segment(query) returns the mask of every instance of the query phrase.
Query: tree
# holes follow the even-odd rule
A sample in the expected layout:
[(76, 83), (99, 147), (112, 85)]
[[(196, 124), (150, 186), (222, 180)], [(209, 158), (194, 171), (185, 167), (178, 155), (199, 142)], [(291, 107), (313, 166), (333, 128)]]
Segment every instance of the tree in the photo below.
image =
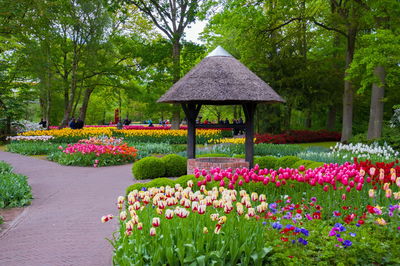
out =
[[(165, 34), (172, 44), (173, 72), (173, 83), (177, 82), (181, 76), (181, 65), (180, 67), (181, 58), (180, 54), (181, 50), (181, 40), (184, 34), (185, 29), (191, 22), (195, 21), (201, 0), (160, 0), (127, 0), (128, 3), (132, 3), (146, 15), (155, 25), (159, 29)], [(180, 106), (175, 106), (173, 113), (172, 127), (175, 129), (179, 128), (180, 116)]]
[(369, 34), (363, 36), (361, 40), (362, 46), (356, 53), (353, 62), (349, 71), (349, 78), (356, 79), (361, 79), (360, 88), (357, 93), (363, 93), (372, 85), (369, 123), (367, 136), (369, 140), (381, 137), (383, 122), (383, 113), (385, 88), (396, 88), (400, 82), (399, 76), (400, 72), (400, 68), (398, 64), (400, 60), (400, 36), (389, 30), (377, 30), (376, 32)]

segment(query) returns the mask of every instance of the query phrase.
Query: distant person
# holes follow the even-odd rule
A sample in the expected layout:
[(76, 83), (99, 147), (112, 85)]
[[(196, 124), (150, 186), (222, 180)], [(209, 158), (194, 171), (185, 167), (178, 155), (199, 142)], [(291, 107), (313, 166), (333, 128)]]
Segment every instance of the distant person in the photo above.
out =
[(39, 123), (39, 125), (40, 125), (44, 128), (48, 127), (47, 126), (47, 121), (45, 121), (42, 117), (41, 120)]
[(242, 117), (240, 117), (238, 121), (238, 124), (244, 124)]
[(206, 118), (203, 123), (204, 124), (209, 124), (209, 122), (207, 118)]
[(77, 130), (78, 129), (82, 129), (84, 125), (84, 124), (83, 120), (79, 118), (76, 122), (75, 126)]
[(132, 121), (127, 118), (129, 117), (126, 117), (123, 123), (123, 124), (127, 126), (130, 125), (131, 122)]
[(230, 123), (228, 118), (226, 118), (225, 123), (226, 125), (230, 125), (228, 124)]
[(76, 129), (76, 122), (75, 118), (72, 118), (69, 123), (69, 127), (72, 129)]
[(151, 120), (149, 120), (149, 124), (148, 127), (154, 127), (154, 126)]
[(122, 128), (123, 130), (123, 124), (121, 120), (119, 120), (117, 124), (117, 129), (121, 130)]

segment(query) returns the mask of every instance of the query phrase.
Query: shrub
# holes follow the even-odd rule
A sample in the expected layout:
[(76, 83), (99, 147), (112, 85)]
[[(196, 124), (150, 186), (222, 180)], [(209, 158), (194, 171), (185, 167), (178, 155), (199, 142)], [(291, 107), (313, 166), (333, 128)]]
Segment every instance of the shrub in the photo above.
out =
[(0, 174), (11, 173), (12, 169), (11, 165), (10, 165), (3, 161), (0, 161)]
[(128, 186), (126, 190), (126, 192), (128, 195), (131, 191), (136, 190), (140, 191), (143, 188), (147, 188), (145, 189), (152, 187), (170, 186), (171, 187), (175, 186), (175, 184), (179, 184), (183, 187), (186, 187), (189, 180), (193, 180), (194, 183), (196, 180), (194, 176), (195, 175), (184, 175), (174, 180), (167, 178), (157, 178), (148, 182), (144, 183), (138, 183)]
[(27, 181), (27, 177), (22, 175), (16, 174), (11, 172), (11, 166), (6, 166), (7, 164), (3, 162), (0, 162), (0, 208), (6, 208), (19, 207), (30, 204), (32, 198), (31, 189)]
[(314, 163), (314, 161), (306, 160), (300, 160), (296, 162), (290, 167), (292, 168), (297, 169), (302, 165), (306, 167), (304, 168), (308, 168), (307, 166), (313, 163)]
[(309, 164), (308, 164), (306, 168), (312, 168), (312, 169), (320, 167), (324, 165), (326, 163), (320, 162), (314, 162)]
[(294, 164), (296, 162), (300, 160), (302, 160), (301, 159), (295, 156), (285, 156), (280, 158), (279, 158), (276, 163), (276, 168), (282, 167), (283, 168), (292, 167)]
[(186, 174), (187, 170), (187, 159), (178, 155), (172, 154), (168, 154), (170, 155), (167, 155), (162, 158), (161, 159), (164, 164), (165, 168), (165, 172), (164, 176), (171, 177), (175, 177), (180, 176)]
[(193, 176), (195, 175), (184, 175), (178, 178), (179, 179), (174, 180), (174, 186), (175, 184), (179, 184), (183, 187), (186, 187), (187, 185), (187, 183), (190, 179), (191, 180), (194, 182), (195, 186), (196, 186), (197, 179)]
[(134, 178), (138, 180), (147, 179), (151, 179), (164, 176), (165, 174), (165, 165), (163, 161), (159, 158), (153, 157), (146, 157), (134, 163), (132, 169), (133, 174)]
[(245, 154), (236, 154), (231, 157), (235, 158), (238, 158), (245, 159)]
[(275, 169), (278, 159), (277, 157), (269, 156), (265, 156), (261, 157), (258, 157), (254, 159), (254, 164), (258, 164), (260, 168)]

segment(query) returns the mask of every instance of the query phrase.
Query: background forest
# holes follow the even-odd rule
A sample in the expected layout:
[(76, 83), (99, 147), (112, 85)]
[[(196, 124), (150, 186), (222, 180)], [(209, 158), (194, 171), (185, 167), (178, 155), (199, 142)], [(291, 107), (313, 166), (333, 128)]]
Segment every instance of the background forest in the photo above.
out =
[[(137, 0), (115, 1), (89, 0), (19, 0), (15, 1), (1, 1), (0, 34), (0, 128), (3, 133), (9, 133), (14, 123), (22, 119), (38, 122), (42, 117), (52, 125), (66, 126), (71, 117), (80, 118), (87, 124), (107, 124), (114, 119), (114, 110), (119, 108), (122, 118), (128, 117), (134, 121), (170, 119), (175, 127), (183, 116), (179, 106), (154, 103), (162, 94), (219, 44), (264, 80), (287, 101), (285, 105), (259, 105), (256, 114), (256, 131), (276, 133), (291, 129), (323, 129), (342, 132), (342, 142), (361, 132), (360, 138), (375, 139), (384, 134), (395, 134), (388, 124), (400, 102), (399, 84), (400, 38), (400, 2), (396, 0), (270, 0), (261, 1), (247, 0)], [(207, 106), (201, 110), (202, 119), (215, 120), (243, 117), (240, 106)], [(195, 43), (186, 40), (185, 31), (199, 20), (208, 22), (201, 36), (201, 42)]]

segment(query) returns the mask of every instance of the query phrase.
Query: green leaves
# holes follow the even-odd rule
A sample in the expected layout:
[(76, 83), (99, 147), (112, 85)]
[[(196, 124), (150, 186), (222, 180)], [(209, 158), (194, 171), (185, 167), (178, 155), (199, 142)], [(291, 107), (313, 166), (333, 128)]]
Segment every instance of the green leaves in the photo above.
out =
[(0, 161), (0, 208), (6, 208), (21, 207), (30, 204), (32, 197), (31, 188), (28, 184), (27, 179), (25, 176), (13, 173), (11, 166), (10, 166), (4, 162)]

